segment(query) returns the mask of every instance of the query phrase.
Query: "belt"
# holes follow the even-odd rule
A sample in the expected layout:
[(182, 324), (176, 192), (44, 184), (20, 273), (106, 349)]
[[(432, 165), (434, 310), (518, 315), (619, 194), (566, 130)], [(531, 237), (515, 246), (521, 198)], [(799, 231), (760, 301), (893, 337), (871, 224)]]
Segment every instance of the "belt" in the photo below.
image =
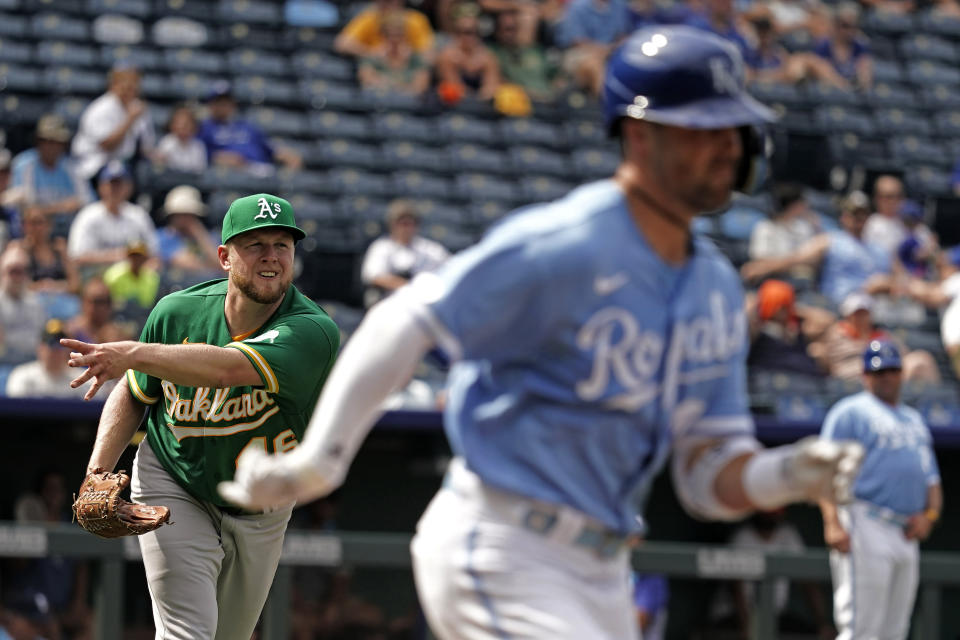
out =
[(225, 514), (235, 517), (259, 515), (265, 514), (263, 510), (257, 511), (251, 511), (240, 507), (230, 506), (218, 506), (218, 509)]
[(866, 513), (869, 517), (902, 527), (906, 527), (909, 522), (909, 516), (900, 514), (888, 508), (875, 505), (867, 505)]
[(443, 487), (463, 497), (479, 501), (485, 507), (524, 529), (547, 538), (564, 542), (589, 550), (602, 559), (608, 559), (616, 556), (628, 546), (628, 537), (607, 528), (580, 511), (564, 506), (545, 503), (493, 488), (483, 483), (479, 476), (468, 470), (461, 459), (454, 459), (443, 481)]

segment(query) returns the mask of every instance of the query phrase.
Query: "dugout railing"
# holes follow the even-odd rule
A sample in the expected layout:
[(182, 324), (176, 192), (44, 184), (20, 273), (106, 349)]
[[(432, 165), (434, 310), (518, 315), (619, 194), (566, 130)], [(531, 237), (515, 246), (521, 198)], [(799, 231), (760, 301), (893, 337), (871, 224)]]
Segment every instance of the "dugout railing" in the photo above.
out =
[[(753, 636), (765, 640), (776, 639), (774, 589), (775, 579), (830, 581), (827, 550), (808, 550), (798, 553), (769, 553), (687, 543), (648, 542), (634, 552), (633, 563), (638, 570), (665, 574), (671, 577), (717, 580), (740, 579), (757, 581), (759, 602)], [(118, 640), (122, 637), (124, 602), (124, 562), (141, 560), (136, 539), (103, 540), (87, 534), (74, 525), (34, 526), (0, 523), (0, 557), (30, 558), (57, 555), (90, 559), (99, 562), (100, 570), (94, 597), (96, 617), (96, 639), (101, 640)], [(289, 636), (289, 617), (292, 568), (298, 566), (335, 567), (345, 563), (358, 567), (410, 569), (409, 534), (347, 532), (334, 534), (289, 530), (280, 564), (262, 619), (262, 640), (286, 640)], [(942, 638), (940, 602), (942, 588), (960, 585), (960, 553), (922, 552), (920, 564), (919, 612), (916, 618), (912, 638), (922, 640)]]

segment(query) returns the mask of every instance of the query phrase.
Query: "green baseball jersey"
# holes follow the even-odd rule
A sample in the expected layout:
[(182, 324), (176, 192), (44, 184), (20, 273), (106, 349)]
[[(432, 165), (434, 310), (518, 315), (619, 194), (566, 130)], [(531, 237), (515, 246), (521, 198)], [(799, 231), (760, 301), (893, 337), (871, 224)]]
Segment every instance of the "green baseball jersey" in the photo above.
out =
[(129, 369), (126, 382), (133, 396), (148, 406), (147, 439), (166, 470), (194, 497), (222, 506), (227, 506), (216, 490), (218, 482), (233, 479), (238, 455), (248, 446), (262, 448), (268, 453), (288, 451), (301, 440), (322, 388), (339, 348), (339, 329), (325, 312), (291, 285), (275, 314), (261, 327), (245, 336), (230, 336), (224, 313), (227, 280), (218, 280), (199, 284), (162, 298), (152, 311), (142, 331), (141, 342), (172, 344), (203, 343), (236, 349), (247, 357), (261, 377), (262, 385), (218, 389), (180, 385)]

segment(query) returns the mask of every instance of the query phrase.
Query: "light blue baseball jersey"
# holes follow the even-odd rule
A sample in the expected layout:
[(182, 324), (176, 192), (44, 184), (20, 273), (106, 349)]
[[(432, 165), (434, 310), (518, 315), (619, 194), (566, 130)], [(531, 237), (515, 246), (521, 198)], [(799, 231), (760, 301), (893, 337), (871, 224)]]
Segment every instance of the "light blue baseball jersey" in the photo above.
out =
[(940, 483), (939, 469), (932, 449), (930, 432), (917, 411), (901, 403), (895, 408), (883, 402), (867, 390), (837, 402), (828, 413), (821, 430), (821, 437), (832, 440), (851, 439), (860, 442), (866, 450), (866, 455), (854, 488), (855, 497), (905, 515), (917, 513), (926, 507), (928, 486)]
[(436, 275), (423, 277), (409, 289), (426, 303), (425, 318), (441, 346), (457, 360), (449, 376), (445, 423), (452, 449), (488, 484), (532, 498), (571, 506), (624, 533), (638, 530), (637, 518), (652, 478), (666, 461), (673, 438), (754, 433), (746, 396), (746, 328), (740, 279), (726, 258), (706, 239), (695, 236), (692, 257), (681, 267), (670, 266), (657, 256), (631, 218), (622, 191), (611, 179), (582, 186), (558, 202), (531, 207), (508, 218), (476, 245), (448, 261)]
[(830, 300), (839, 305), (848, 294), (860, 290), (869, 277), (877, 273), (887, 273), (890, 269), (890, 257), (882, 249), (864, 243), (845, 230), (830, 231), (830, 243), (824, 259), (821, 271), (821, 290)]

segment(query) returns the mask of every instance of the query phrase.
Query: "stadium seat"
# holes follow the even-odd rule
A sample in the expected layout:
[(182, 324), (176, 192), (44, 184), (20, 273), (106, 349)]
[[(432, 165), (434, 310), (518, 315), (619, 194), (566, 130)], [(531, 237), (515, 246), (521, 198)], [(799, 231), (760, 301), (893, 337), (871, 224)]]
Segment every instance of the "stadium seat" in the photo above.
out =
[(515, 203), (518, 198), (518, 190), (514, 183), (506, 180), (499, 176), (477, 173), (460, 173), (455, 178), (456, 185), (455, 195), (468, 201), (475, 199), (482, 200), (491, 200)]
[(840, 213), (836, 194), (828, 191), (821, 191), (811, 188), (807, 188), (803, 190), (804, 198), (810, 208), (814, 211), (834, 219), (838, 217)]
[(144, 25), (139, 19), (120, 14), (107, 14), (97, 17), (92, 24), (92, 36), (94, 41), (107, 45), (138, 45), (144, 41)]
[(299, 169), (292, 170), (285, 169), (277, 172), (277, 181), (279, 190), (286, 194), (324, 194), (330, 191), (326, 172), (310, 171)]
[(952, 194), (952, 172), (929, 166), (909, 167), (904, 178), (909, 192), (914, 193), (922, 193), (934, 196), (944, 196)]
[(392, 175), (392, 182), (395, 194), (405, 197), (418, 197), (440, 199), (450, 198), (452, 191), (452, 185), (448, 179), (437, 175), (413, 170), (395, 171)]
[(938, 83), (923, 87), (921, 97), (923, 106), (932, 109), (960, 109), (960, 91), (955, 90), (954, 86), (944, 83)]
[(960, 18), (945, 15), (942, 13), (928, 10), (921, 13), (918, 19), (920, 29), (924, 32), (938, 35), (955, 40), (960, 39)]
[(863, 105), (863, 97), (857, 92), (830, 86), (823, 84), (817, 83), (810, 85), (807, 89), (807, 93), (811, 102), (815, 105), (823, 107), (830, 106), (834, 106), (850, 108), (855, 108)]
[(956, 138), (960, 137), (960, 109), (939, 112), (934, 117), (935, 128), (942, 137)]
[(383, 163), (380, 156), (380, 149), (374, 145), (362, 143), (355, 140), (335, 138), (316, 142), (319, 152), (318, 157), (329, 167), (353, 167), (368, 170), (380, 169)]
[(17, 11), (20, 7), (20, 0), (0, 0), (0, 11)]
[(48, 66), (61, 65), (72, 67), (88, 67), (100, 65), (99, 51), (93, 47), (65, 41), (46, 41), (38, 43), (36, 51), (36, 61)]
[(33, 47), (28, 44), (17, 42), (11, 39), (7, 39), (0, 37), (0, 62), (18, 64), (26, 64), (30, 63), (33, 57)]
[(218, 17), (225, 22), (233, 22), (247, 24), (256, 24), (268, 26), (280, 26), (282, 19), (280, 4), (263, 0), (220, 0), (218, 8)]
[(766, 104), (782, 104), (789, 109), (795, 107), (805, 107), (809, 105), (809, 98), (797, 85), (781, 83), (758, 82), (750, 85), (750, 93), (757, 99)]
[(924, 60), (909, 63), (907, 68), (909, 77), (913, 83), (921, 85), (945, 84), (954, 85), (960, 84), (960, 70), (954, 66), (947, 65), (942, 63)]
[(421, 226), (421, 233), (425, 236), (438, 242), (453, 253), (455, 253), (475, 243), (475, 238), (472, 232), (465, 228), (450, 224), (434, 222), (426, 223)]
[(620, 164), (620, 156), (614, 151), (608, 151), (592, 148), (574, 150), (571, 157), (573, 171), (571, 175), (580, 183), (591, 179), (598, 179), (612, 176)]
[(519, 182), (520, 196), (520, 201), (525, 204), (530, 204), (553, 201), (564, 197), (571, 191), (574, 185), (570, 183), (551, 176), (527, 176), (521, 178)]
[(151, 4), (149, 0), (87, 0), (86, 5), (87, 13), (92, 16), (97, 16), (109, 13), (117, 13), (138, 18), (142, 20), (148, 18), (152, 12)]
[(0, 364), (0, 397), (6, 397), (7, 395), (6, 391), (7, 381), (11, 372), (16, 365), (12, 364)]
[(766, 215), (761, 211), (741, 205), (735, 204), (718, 217), (718, 230), (724, 237), (735, 240), (748, 240), (755, 226), (759, 221), (767, 219)]
[(875, 110), (874, 118), (879, 130), (884, 132), (888, 135), (895, 134), (908, 134), (920, 136), (931, 134), (931, 128), (928, 116), (919, 112), (897, 108), (883, 108)]
[(567, 146), (565, 137), (562, 127), (540, 120), (529, 118), (507, 118), (501, 120), (499, 126), (501, 139), (511, 145), (516, 144), (540, 146), (556, 149), (563, 149)]
[(31, 32), (34, 37), (41, 41), (55, 40), (88, 41), (91, 37), (88, 22), (82, 19), (74, 18), (58, 13), (40, 13), (31, 18)]
[(941, 400), (921, 401), (917, 407), (929, 427), (955, 427), (960, 424), (960, 408), (955, 401), (953, 403)]
[(815, 112), (815, 118), (818, 124), (826, 131), (833, 133), (843, 133), (848, 132), (863, 136), (870, 136), (876, 134), (876, 127), (870, 114), (866, 112), (847, 108), (837, 105), (818, 108)]
[(385, 214), (388, 206), (388, 200), (360, 193), (345, 196), (338, 199), (336, 204), (341, 219), (353, 224), (363, 226), (365, 230), (364, 234), (369, 237), (374, 237), (379, 234), (384, 225)]
[(471, 199), (464, 211), (467, 217), (474, 225), (482, 228), (486, 228), (498, 221), (508, 214), (512, 209), (511, 205), (499, 200), (489, 200)]
[[(278, 182), (276, 176), (258, 176), (249, 172), (226, 166), (214, 166), (208, 168), (202, 178), (204, 190), (221, 190), (244, 191), (248, 193), (269, 193), (276, 190)], [(185, 181), (189, 181), (189, 177), (175, 183), (181, 184)]]
[(214, 76), (193, 72), (188, 73), (171, 73), (167, 79), (165, 89), (168, 94), (165, 98), (183, 101), (190, 100), (203, 100), (217, 78)]
[(317, 51), (300, 51), (291, 56), (291, 68), (298, 77), (317, 78), (324, 78), (339, 81), (353, 81), (356, 77), (356, 72), (353, 64), (349, 60)]
[(169, 80), (167, 74), (147, 73), (141, 76), (140, 88), (142, 96), (147, 99), (152, 101), (159, 100), (164, 100), (168, 101), (176, 99), (174, 94), (171, 90)]
[(350, 167), (336, 167), (329, 172), (327, 182), (336, 193), (347, 195), (360, 195), (376, 197), (391, 197), (394, 192), (391, 180), (386, 176)]
[(495, 123), (481, 119), (454, 113), (442, 115), (437, 123), (437, 127), (441, 135), (452, 142), (471, 142), (489, 145), (497, 145), (500, 140)]
[(517, 175), (535, 174), (540, 175), (551, 175), (566, 178), (572, 174), (571, 168), (567, 161), (566, 155), (541, 148), (523, 145), (525, 146), (513, 146), (509, 148), (510, 165)]
[(337, 111), (330, 109), (315, 111), (309, 114), (309, 133), (321, 137), (333, 137), (359, 139), (366, 139), (373, 136), (373, 128), (367, 116)]
[(871, 138), (858, 135), (850, 132), (836, 133), (828, 139), (828, 146), (830, 150), (830, 157), (835, 166), (850, 168), (862, 167), (878, 171), (886, 171), (891, 170), (889, 156), (885, 140), (881, 138)]
[(597, 147), (605, 144), (609, 144), (610, 140), (605, 129), (599, 121), (571, 120), (564, 123), (564, 131), (570, 148), (575, 149), (581, 146), (586, 146)]
[(345, 222), (335, 200), (322, 197), (315, 194), (299, 193), (288, 193), (283, 190), (285, 186), (281, 182), (281, 192), (286, 194), (286, 198), (294, 209), (298, 223), (308, 233), (319, 225), (343, 226)]
[(415, 194), (408, 198), (414, 209), (421, 215), (422, 222), (431, 223), (442, 223), (462, 226), (472, 224), (472, 220), (464, 207), (448, 200), (432, 198), (419, 197)]
[(826, 407), (822, 399), (816, 396), (811, 396), (792, 393), (779, 395), (776, 400), (775, 409), (777, 419), (782, 423), (799, 423), (819, 426), (826, 414)]
[(399, 169), (419, 170), (437, 173), (448, 173), (452, 167), (450, 156), (446, 149), (409, 141), (391, 141), (385, 143), (381, 146), (382, 158), (385, 165)]
[(358, 91), (358, 99), (363, 108), (369, 111), (381, 112), (386, 111), (402, 111), (410, 113), (422, 112), (427, 105), (429, 99), (426, 94), (422, 96), (389, 90), (367, 89)]
[(126, 45), (102, 46), (100, 58), (100, 64), (108, 69), (118, 65), (132, 66), (142, 71), (148, 71), (161, 70), (165, 68), (165, 62), (159, 50), (143, 47), (131, 47)]
[(151, 37), (154, 44), (161, 47), (191, 47), (216, 46), (216, 35), (201, 22), (187, 17), (167, 16), (154, 23), (151, 28)]
[(163, 55), (166, 67), (172, 74), (178, 74), (186, 72), (192, 72), (213, 75), (222, 74), (227, 68), (224, 58), (221, 54), (194, 48), (182, 47), (163, 51)]
[(912, 88), (908, 85), (877, 81), (866, 94), (867, 102), (872, 106), (880, 108), (885, 107), (911, 109), (918, 107), (918, 100), (916, 94)]
[(287, 76), (291, 71), (287, 56), (250, 48), (244, 48), (231, 51), (227, 54), (227, 62), (231, 71), (234, 75), (241, 75), (250, 74), (268, 76)]
[(85, 18), (89, 15), (86, 8), (86, 0), (21, 0), (20, 10), (27, 13), (38, 13), (48, 11), (54, 9), (63, 14)]
[(931, 165), (946, 168), (952, 167), (955, 158), (948, 154), (943, 146), (939, 141), (925, 137), (910, 135), (892, 137), (890, 141), (890, 150), (893, 161), (902, 166), (906, 167), (918, 165)]
[(270, 135), (290, 136), (295, 137), (304, 135), (308, 128), (306, 116), (298, 111), (268, 107), (254, 107), (246, 111), (246, 116), (259, 125)]
[[(14, 124), (32, 128), (39, 116), (48, 110), (49, 106), (47, 99), (18, 95), (5, 91), (0, 94), (0, 120), (5, 126)], [(4, 78), (0, 73), (0, 85)]]
[(902, 58), (910, 61), (925, 60), (937, 61), (948, 64), (957, 64), (958, 56), (956, 48), (951, 42), (943, 38), (922, 33), (917, 33), (904, 37), (901, 41), (900, 49)]
[(0, 36), (16, 38), (18, 40), (22, 40), (28, 29), (28, 22), (26, 17), (8, 13), (0, 12)]
[(333, 50), (333, 44), (336, 34), (310, 27), (292, 27), (285, 30), (284, 39), (294, 51), (301, 51), (306, 49), (313, 50), (318, 50), (324, 52), (329, 52)]
[(238, 22), (224, 26), (218, 31), (214, 32), (222, 48), (227, 51), (235, 49), (248, 48), (276, 51), (286, 51), (287, 45), (283, 37), (283, 32), (273, 28), (258, 26), (243, 22)]
[(215, 226), (219, 226), (222, 222), (227, 210), (234, 200), (249, 194), (251, 192), (244, 190), (225, 189), (221, 190), (212, 190), (207, 200), (207, 222)]
[(915, 23), (913, 15), (874, 10), (868, 13), (861, 22), (861, 28), (869, 34), (875, 32), (880, 34), (896, 36), (913, 32), (915, 29)]
[(64, 66), (48, 67), (44, 74), (44, 87), (51, 93), (75, 95), (84, 95), (93, 96), (101, 93), (106, 89), (107, 81), (104, 73), (97, 71), (82, 70)]
[(816, 43), (811, 34), (804, 29), (795, 29), (784, 34), (780, 39), (780, 43), (790, 52), (801, 52), (810, 51), (815, 47)]
[(461, 172), (502, 173), (514, 173), (508, 154), (498, 150), (472, 143), (455, 143), (449, 146), (448, 161), (453, 171)]
[(89, 101), (83, 98), (65, 97), (56, 102), (53, 108), (53, 112), (63, 117), (68, 126), (75, 131), (80, 118)]
[(433, 144), (439, 144), (444, 142), (443, 135), (439, 135), (433, 119), (415, 116), (405, 113), (390, 112), (381, 115), (379, 114), (372, 119), (372, 129), (376, 136), (384, 140), (395, 140), (416, 141)]
[(156, 0), (153, 9), (156, 15), (160, 17), (182, 17), (196, 20), (209, 21), (216, 13), (216, 2), (212, 0)]
[(879, 58), (874, 60), (873, 69), (873, 78), (875, 82), (896, 83), (900, 83), (906, 80), (903, 68), (896, 59), (881, 59)]
[(297, 86), (292, 82), (270, 77), (256, 75), (246, 76), (236, 78), (233, 84), (233, 95), (242, 104), (295, 105), (300, 103), (301, 95)]
[(332, 82), (328, 80), (314, 79), (306, 79), (299, 82), (301, 97), (304, 102), (317, 110), (335, 109), (340, 110), (357, 110), (359, 105), (359, 92), (353, 85)]

